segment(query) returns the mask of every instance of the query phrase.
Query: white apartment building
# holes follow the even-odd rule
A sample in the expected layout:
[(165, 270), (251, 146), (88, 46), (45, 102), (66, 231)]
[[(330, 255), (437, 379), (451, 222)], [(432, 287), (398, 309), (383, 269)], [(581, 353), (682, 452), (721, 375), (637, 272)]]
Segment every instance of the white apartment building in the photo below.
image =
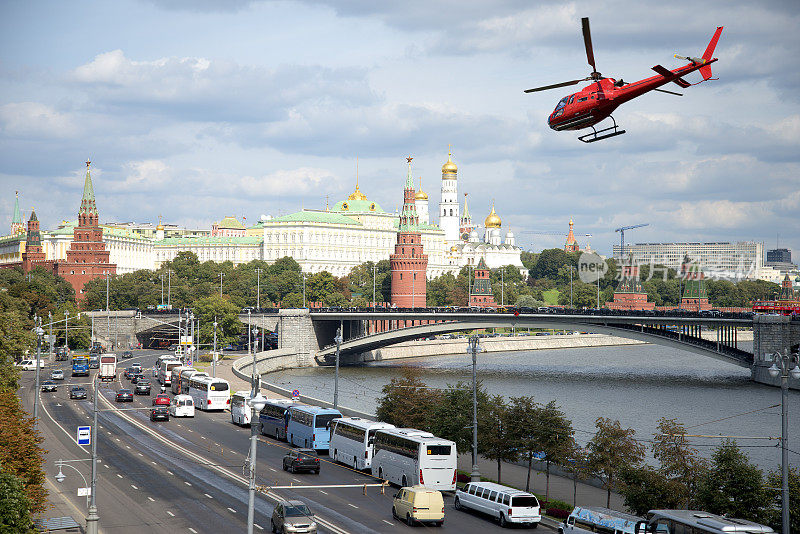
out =
[[(757, 279), (764, 266), (764, 242), (741, 241), (736, 243), (722, 242), (650, 243), (625, 244), (625, 254), (626, 258), (632, 255), (634, 263), (643, 264), (660, 264), (678, 271), (686, 255), (693, 261), (699, 261), (702, 269), (707, 277), (736, 280), (741, 279)], [(613, 256), (619, 263), (622, 259), (620, 245), (613, 245)]]

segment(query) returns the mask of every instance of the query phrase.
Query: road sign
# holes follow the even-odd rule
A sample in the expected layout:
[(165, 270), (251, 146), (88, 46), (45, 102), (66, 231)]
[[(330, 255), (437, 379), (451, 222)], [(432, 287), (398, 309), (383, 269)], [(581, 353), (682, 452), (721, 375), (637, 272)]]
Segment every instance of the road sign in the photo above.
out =
[(300, 397), (300, 393), (299, 389), (294, 389), (292, 392), (292, 397), (293, 399), (297, 399)]
[(539, 451), (541, 452), (536, 452), (532, 454), (532, 457), (539, 460), (544, 460), (546, 457), (546, 452), (544, 451)]
[(91, 487), (85, 487), (83, 488), (78, 488), (77, 491), (77, 496), (79, 497), (86, 496), (90, 496), (91, 494)]
[(91, 442), (91, 426), (79, 426), (77, 430), (77, 441), (78, 445), (83, 445), (88, 446)]

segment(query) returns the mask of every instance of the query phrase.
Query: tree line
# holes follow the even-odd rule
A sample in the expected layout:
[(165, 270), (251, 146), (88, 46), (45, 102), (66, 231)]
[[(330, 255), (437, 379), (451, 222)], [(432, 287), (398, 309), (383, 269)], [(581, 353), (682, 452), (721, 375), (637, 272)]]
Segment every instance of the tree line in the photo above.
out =
[[(499, 395), (490, 396), (479, 382), (477, 392), (478, 453), (497, 462), (497, 482), (502, 482), (502, 462), (524, 462), (529, 467), (525, 490), (530, 492), (530, 475), (534, 459), (543, 459), (546, 478), (545, 503), (549, 502), (550, 471), (553, 464), (573, 474), (573, 478), (598, 477), (607, 493), (607, 507), (613, 490), (621, 494), (628, 509), (639, 516), (658, 508), (698, 509), (780, 527), (780, 472), (776, 470), (765, 475), (751, 462), (734, 441), (725, 440), (714, 450), (710, 460), (703, 458), (687, 439), (685, 426), (674, 419), (661, 418), (652, 439), (638, 439), (633, 429), (622, 427), (619, 421), (601, 417), (596, 420), (593, 434), (584, 447), (578, 444), (572, 423), (554, 401), (543, 404), (528, 396), (505, 398)], [(421, 429), (455, 442), (458, 452), (472, 451), (473, 385), (461, 381), (442, 390), (427, 388), (418, 369), (403, 367), (399, 375), (383, 387), (375, 412), (378, 419), (398, 426)], [(800, 469), (791, 469), (790, 479), (793, 528), (800, 529)], [(645, 462), (648, 449), (655, 464)]]

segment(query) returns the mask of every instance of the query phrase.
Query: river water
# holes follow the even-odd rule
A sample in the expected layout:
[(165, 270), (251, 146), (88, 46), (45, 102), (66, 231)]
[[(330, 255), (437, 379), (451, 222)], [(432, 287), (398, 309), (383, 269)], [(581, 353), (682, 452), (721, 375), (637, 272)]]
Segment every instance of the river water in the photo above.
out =
[[(634, 428), (638, 439), (651, 439), (658, 420), (662, 417), (674, 418), (686, 425), (690, 434), (738, 436), (737, 443), (759, 467), (767, 471), (780, 466), (780, 441), (748, 438), (781, 436), (780, 389), (750, 382), (750, 370), (694, 354), (655, 345), (624, 346), (479, 354), (477, 368), (479, 378), (489, 393), (509, 397), (529, 395), (542, 404), (554, 400), (572, 421), (578, 442), (584, 445), (593, 436), (595, 419), (603, 417), (619, 420), (624, 427)], [(462, 381), (471, 381), (471, 355), (463, 354), (376, 362), (340, 369), (339, 400), (341, 405), (373, 414), (383, 386), (399, 375), (402, 365), (419, 368), (428, 386), (439, 388)], [(267, 381), (312, 397), (333, 401), (334, 369), (326, 367), (287, 370), (266, 376)], [(800, 452), (800, 392), (789, 391), (790, 449)], [(718, 438), (691, 438), (691, 442), (707, 457), (722, 440)], [(791, 465), (800, 466), (800, 454), (789, 452)]]

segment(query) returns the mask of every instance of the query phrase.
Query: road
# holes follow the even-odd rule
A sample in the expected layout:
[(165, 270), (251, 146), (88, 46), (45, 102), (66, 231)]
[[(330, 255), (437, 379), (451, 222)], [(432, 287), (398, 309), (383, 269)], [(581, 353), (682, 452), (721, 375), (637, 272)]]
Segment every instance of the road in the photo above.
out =
[[(114, 403), (116, 389), (133, 387), (122, 375), (122, 369), (135, 361), (150, 368), (161, 351), (137, 351), (135, 358), (120, 361), (117, 381), (100, 387), (98, 423), (98, 485), (97, 504), (100, 517), (100, 531), (108, 533), (246, 531), (248, 490), (245, 462), (249, 449), (250, 429), (232, 424), (229, 412), (197, 412), (194, 418), (181, 419), (171, 418), (169, 422), (151, 422), (148, 416), (152, 397), (136, 395), (133, 403)], [(378, 488), (314, 488), (271, 491), (257, 494), (255, 510), (256, 531), (268, 531), (274, 505), (280, 499), (301, 499), (316, 513), (320, 532), (344, 533), (382, 532), (404, 532), (410, 527), (391, 518), (391, 497), (397, 488), (387, 487), (384, 495)], [(47, 454), (46, 474), (53, 482), (57, 469), (54, 464), (57, 459), (74, 460), (90, 458), (90, 448), (75, 445), (76, 426), (91, 424), (92, 409), (90, 379), (71, 377), (65, 362), (55, 362), (65, 368), (66, 379), (55, 393), (42, 393), (40, 413)], [(282, 472), (282, 459), (289, 445), (260, 435), (258, 445), (257, 485), (261, 486), (362, 484), (380, 482), (369, 475), (334, 463), (323, 455), (320, 475)], [(446, 519), (443, 527), (421, 527), (443, 532), (477, 533), (500, 528), (487, 517), (453, 509), (452, 495), (445, 495)], [(54, 483), (72, 505), (75, 519), (82, 523), (86, 508), (85, 498), (75, 496), (83, 481), (74, 470), (64, 468), (66, 479), (62, 484)], [(21, 381), (23, 399), (29, 409), (33, 404), (34, 372), (25, 372)], [(69, 384), (86, 383), (91, 395), (88, 400), (68, 400)], [(72, 463), (89, 481), (90, 467), (88, 460)], [(151, 377), (153, 396), (159, 391), (157, 381)], [(43, 371), (42, 381), (48, 377), (52, 366)]]

